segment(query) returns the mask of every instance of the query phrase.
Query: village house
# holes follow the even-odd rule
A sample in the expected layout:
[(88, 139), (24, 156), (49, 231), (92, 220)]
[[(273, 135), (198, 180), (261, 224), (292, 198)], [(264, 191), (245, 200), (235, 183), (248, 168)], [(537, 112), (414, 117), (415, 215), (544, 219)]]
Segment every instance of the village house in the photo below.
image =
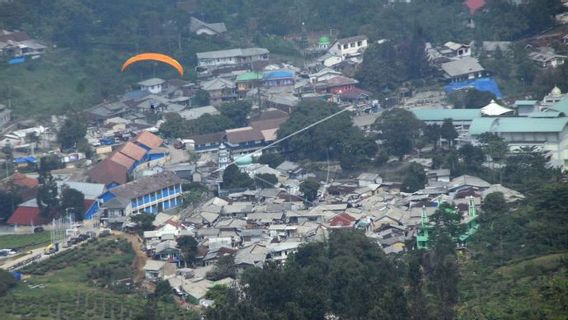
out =
[(536, 64), (542, 68), (556, 68), (559, 66), (563, 65), (568, 58), (568, 56), (564, 55), (556, 54), (553, 48), (539, 48), (539, 50), (531, 52), (528, 55), (529, 59), (536, 63)]
[(220, 35), (227, 32), (227, 28), (223, 22), (217, 23), (207, 23), (198, 19), (194, 17), (190, 17), (190, 24), (189, 28), (191, 32), (197, 35), (206, 35), (213, 36)]
[(144, 272), (145, 279), (152, 281), (164, 280), (175, 275), (176, 269), (175, 264), (164, 261), (152, 260), (147, 260), (143, 268)]
[(159, 94), (163, 91), (163, 86), (165, 86), (166, 81), (162, 79), (158, 78), (151, 78), (140, 82), (138, 82), (138, 85), (142, 91), (146, 91), (152, 94)]
[(285, 70), (277, 70), (271, 71), (264, 72), (262, 80), (264, 87), (273, 87), (290, 86), (294, 85), (295, 79), (295, 75), (293, 71)]
[(237, 91), (240, 97), (245, 97), (246, 93), (255, 88), (258, 88), (262, 82), (263, 74), (261, 73), (250, 71), (252, 72), (246, 72), (241, 74), (237, 76), (235, 81), (237, 86)]
[(46, 46), (35, 40), (31, 39), (27, 33), (23, 31), (14, 31), (0, 30), (0, 56), (4, 56), (8, 58), (8, 64), (15, 64), (25, 62), (27, 56), (33, 59), (40, 56), (45, 53)]
[(219, 105), (224, 102), (236, 100), (238, 97), (236, 91), (236, 84), (232, 81), (222, 78), (215, 78), (209, 81), (205, 81), (201, 84), (201, 88), (209, 93), (210, 99), (210, 103), (215, 106)]
[(471, 57), (466, 57), (458, 60), (442, 63), (440, 67), (444, 73), (445, 78), (451, 82), (457, 82), (479, 78), (486, 76), (486, 72), (484, 68), (480, 65), (478, 59)]
[(203, 67), (216, 68), (226, 66), (243, 66), (258, 61), (269, 61), (269, 50), (262, 48), (247, 48), (243, 49), (237, 48), (239, 49), (217, 50), (219, 51), (197, 52), (198, 66)]
[(358, 56), (362, 54), (368, 46), (368, 40), (367, 36), (361, 35), (352, 37), (339, 39), (334, 42), (330, 47), (329, 52), (330, 53), (336, 56), (342, 57), (344, 59), (351, 57)]

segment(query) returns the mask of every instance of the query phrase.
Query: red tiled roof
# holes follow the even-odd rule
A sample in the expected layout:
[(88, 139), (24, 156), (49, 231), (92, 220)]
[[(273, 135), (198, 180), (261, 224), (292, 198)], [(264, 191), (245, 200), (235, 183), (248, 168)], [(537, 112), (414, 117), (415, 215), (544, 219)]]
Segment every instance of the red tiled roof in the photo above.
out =
[(115, 163), (127, 169), (127, 170), (131, 168), (134, 165), (135, 161), (131, 158), (119, 152), (115, 152), (109, 156), (105, 161), (110, 161)]
[(280, 125), (287, 121), (288, 117), (285, 117), (281, 118), (272, 119), (264, 120), (250, 121), (250, 126), (258, 130), (277, 129), (281, 126)]
[(474, 15), (476, 11), (480, 9), (486, 5), (486, 1), (484, 0), (467, 0), (466, 2), (465, 0), (465, 5), (469, 8), (471, 16), (472, 15)]
[(163, 140), (159, 137), (150, 132), (146, 131), (143, 131), (136, 136), (133, 141), (143, 145), (151, 149), (156, 148), (162, 145), (163, 144)]
[(48, 221), (40, 215), (40, 211), (38, 207), (29, 207), (19, 206), (10, 217), (7, 222), (8, 224), (15, 225), (39, 225), (48, 223)]
[(341, 227), (347, 227), (352, 225), (356, 220), (356, 219), (346, 213), (342, 213), (335, 216), (329, 220), (330, 226)]
[(127, 182), (128, 169), (121, 165), (107, 158), (101, 162), (97, 164), (90, 170), (88, 175), (90, 180), (91, 181), (96, 183), (109, 184), (114, 182), (119, 184), (123, 184)]
[(145, 149), (136, 144), (131, 142), (128, 142), (124, 144), (119, 148), (118, 147), (118, 152), (119, 152), (137, 161), (139, 161), (143, 159), (146, 153)]
[(39, 183), (37, 179), (29, 177), (27, 175), (17, 172), (16, 171), (9, 179), (13, 184), (20, 187), (31, 188), (37, 187)]

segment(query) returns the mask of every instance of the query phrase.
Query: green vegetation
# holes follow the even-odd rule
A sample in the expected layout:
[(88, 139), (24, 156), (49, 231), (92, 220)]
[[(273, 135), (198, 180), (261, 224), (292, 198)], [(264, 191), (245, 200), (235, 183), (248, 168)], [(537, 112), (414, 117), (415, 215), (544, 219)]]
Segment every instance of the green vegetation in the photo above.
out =
[(7, 293), (10, 289), (16, 286), (16, 279), (8, 272), (2, 269), (0, 269), (0, 297)]
[[(63, 252), (44, 261), (25, 268), (21, 271), (32, 276), (24, 283), (20, 283), (0, 299), (0, 312), (4, 319), (10, 320), (24, 317), (30, 319), (55, 319), (59, 318), (86, 319), (105, 319), (112, 318), (135, 319), (145, 315), (145, 299), (134, 292), (131, 279), (134, 251), (126, 240), (110, 239), (86, 243), (80, 247)], [(172, 319), (193, 319), (193, 314), (179, 310), (174, 304), (160, 302), (155, 305), (154, 313)]]
[(8, 219), (14, 211), (19, 203), (21, 203), (21, 197), (13, 187), (14, 190), (0, 190), (0, 221), (4, 221)]
[(236, 164), (230, 164), (223, 172), (223, 177), (222, 175), (223, 182), (222, 184), (223, 188), (227, 189), (254, 188), (254, 180), (248, 176), (248, 174), (241, 172)]
[(256, 187), (260, 189), (265, 188), (275, 188), (278, 184), (278, 178), (273, 174), (265, 173), (267, 174), (258, 174), (254, 176), (254, 179)]
[(311, 180), (306, 180), (301, 183), (299, 191), (303, 194), (305, 202), (309, 202), (310, 203), (316, 200), (319, 188), (320, 188), (320, 183), (314, 180), (310, 179)]
[(42, 233), (26, 234), (0, 235), (0, 249), (5, 248), (16, 248), (24, 250), (46, 245), (50, 242), (50, 232), (40, 232)]
[(420, 133), (419, 129), (422, 127), (423, 123), (416, 118), (413, 113), (404, 109), (397, 108), (388, 110), (382, 113), (380, 117), (376, 121), (374, 125), (375, 128), (380, 131), (379, 138), (382, 142), (382, 145), (390, 155), (397, 156), (401, 161), (405, 155), (408, 154), (413, 150), (416, 140)]

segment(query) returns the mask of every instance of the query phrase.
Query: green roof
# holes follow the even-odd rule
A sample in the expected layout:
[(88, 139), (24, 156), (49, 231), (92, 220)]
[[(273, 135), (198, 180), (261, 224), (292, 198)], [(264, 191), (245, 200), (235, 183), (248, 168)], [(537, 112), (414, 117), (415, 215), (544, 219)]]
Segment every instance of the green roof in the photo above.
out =
[(568, 98), (564, 98), (566, 99), (561, 100), (549, 108), (559, 112), (561, 112), (565, 114), (568, 114)]
[(470, 127), (469, 132), (472, 135), (479, 135), (487, 132), (498, 133), (516, 133), (529, 132), (533, 133), (538, 132), (542, 133), (551, 132), (562, 132), (568, 123), (568, 117), (556, 118), (538, 118), (516, 117), (504, 117), (502, 118), (478, 118), (473, 120)]
[(528, 105), (530, 106), (534, 106), (539, 102), (536, 100), (516, 100), (514, 103), (515, 106), (517, 107), (522, 105), (524, 106)]
[(322, 36), (321, 38), (320, 36), (319, 43), (321, 45), (329, 45), (330, 43), (330, 38), (327, 36)]
[(238, 77), (237, 75), (236, 81), (251, 81), (258, 80), (262, 79), (262, 75), (261, 73), (253, 72), (247, 72), (242, 74), (241, 73)]
[(470, 121), (476, 118), (480, 118), (481, 116), (480, 109), (445, 109), (441, 108), (435, 109), (418, 108), (410, 110), (413, 112), (417, 119), (424, 121), (442, 121), (445, 119), (449, 118), (455, 121)]

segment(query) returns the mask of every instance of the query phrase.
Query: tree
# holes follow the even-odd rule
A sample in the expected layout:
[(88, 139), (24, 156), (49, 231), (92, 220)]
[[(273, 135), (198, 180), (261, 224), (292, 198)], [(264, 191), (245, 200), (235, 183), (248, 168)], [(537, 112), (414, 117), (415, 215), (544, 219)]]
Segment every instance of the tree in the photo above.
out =
[(0, 269), (0, 297), (4, 295), (8, 292), (8, 290), (16, 286), (17, 282), (15, 278), (9, 272), (2, 269)]
[(64, 165), (60, 157), (54, 154), (50, 155), (47, 155), (43, 157), (40, 158), (39, 169), (40, 172), (45, 171), (49, 171), (61, 169)]
[(66, 214), (70, 212), (73, 214), (76, 221), (82, 221), (84, 218), (84, 214), (85, 210), (84, 203), (85, 198), (84, 194), (77, 190), (64, 185), (61, 191), (61, 211)]
[(178, 247), (181, 251), (184, 261), (190, 265), (193, 265), (196, 259), (197, 253), (197, 247), (198, 243), (193, 236), (182, 236), (177, 238), (177, 243)]
[(235, 278), (236, 276), (236, 268), (234, 259), (234, 255), (225, 255), (220, 257), (212, 271), (208, 272), (206, 276), (208, 280), (215, 281), (223, 279), (228, 277)]
[(242, 173), (236, 164), (230, 164), (223, 172), (223, 182), (222, 184), (223, 188), (228, 189), (251, 188), (254, 186), (254, 181), (246, 173)]
[(449, 96), (450, 103), (454, 104), (454, 108), (477, 109), (481, 108), (489, 104), (493, 100), (497, 100), (496, 96), (492, 93), (487, 91), (480, 91), (476, 89), (468, 89), (466, 90), (456, 91), (452, 92)]
[(301, 183), (300, 186), (299, 190), (301, 191), (304, 196), (305, 201), (311, 203), (317, 199), (317, 197), (318, 191), (320, 187), (320, 183), (314, 180), (309, 179), (311, 180), (306, 180)]
[(183, 196), (183, 206), (186, 207), (190, 205), (196, 205), (205, 199), (209, 191), (207, 187), (200, 183), (196, 182), (190, 182), (192, 183), (182, 184)]
[(277, 186), (278, 182), (278, 178), (273, 174), (265, 173), (267, 174), (259, 174), (255, 175), (254, 179), (256, 187), (260, 189), (267, 188), (274, 188)]
[(57, 215), (56, 211), (59, 206), (58, 192), (58, 188), (56, 182), (54, 178), (49, 171), (40, 171), (40, 174), (38, 178), (38, 188), (37, 195), (36, 199), (40, 213), (45, 219), (50, 219)]
[(370, 164), (370, 160), (378, 153), (378, 147), (374, 139), (370, 137), (366, 137), (360, 130), (353, 128), (354, 132), (348, 135), (346, 139), (341, 142), (341, 150), (339, 159), (341, 168), (344, 170), (352, 170), (364, 168)]
[(413, 150), (415, 140), (418, 136), (421, 123), (414, 115), (412, 112), (400, 108), (396, 108), (385, 111), (381, 115), (376, 121), (374, 125), (375, 128), (380, 131), (379, 137), (389, 153), (398, 157), (401, 161), (406, 153), (407, 154)]
[(210, 103), (210, 96), (208, 92), (200, 89), (199, 91), (198, 89), (192, 99), (192, 104), (199, 107), (200, 106), (208, 106)]
[(440, 128), (440, 136), (448, 141), (450, 147), (453, 147), (454, 141), (458, 136), (458, 134), (453, 124), (452, 119), (444, 119), (442, 126)]
[(424, 126), (422, 132), (422, 136), (424, 140), (425, 143), (431, 143), (433, 146), (434, 150), (436, 150), (441, 137), (441, 130), (440, 126), (436, 124), (431, 124), (433, 125), (428, 125)]
[(505, 156), (508, 151), (508, 144), (504, 140), (504, 139), (495, 134), (487, 132), (480, 135), (478, 139), (482, 145), (482, 149), (484, 153), (490, 156), (492, 163), (499, 162), (504, 159)]
[(66, 119), (62, 126), (59, 130), (57, 134), (57, 139), (61, 146), (61, 149), (64, 150), (68, 149), (75, 148), (79, 142), (84, 139), (87, 131), (87, 127), (85, 119), (81, 116), (75, 115)]
[(130, 220), (134, 223), (136, 223), (136, 228), (139, 234), (142, 235), (144, 231), (150, 231), (154, 229), (153, 220), (154, 222), (155, 217), (156, 216), (150, 213), (141, 213), (131, 216)]
[(270, 167), (274, 169), (275, 168), (282, 163), (285, 159), (280, 153), (274, 152), (270, 153), (264, 152), (263, 153), (259, 158), (259, 163), (266, 164)]
[(411, 193), (424, 188), (427, 182), (427, 179), (424, 168), (418, 163), (411, 163), (407, 169), (402, 182), (401, 187), (401, 191)]
[(485, 156), (481, 147), (474, 146), (470, 143), (466, 143), (458, 150), (458, 154), (462, 157), (465, 165), (467, 169), (476, 168), (480, 167), (485, 160)]
[(20, 202), (21, 203), (22, 199), (19, 194), (13, 191), (7, 190), (0, 190), (0, 221), (4, 221), (8, 219), (15, 210)]
[(218, 108), (221, 114), (229, 119), (231, 119), (235, 127), (242, 127), (246, 126), (248, 122), (247, 118), (252, 108), (252, 102), (245, 100), (241, 100), (239, 101), (224, 103)]

